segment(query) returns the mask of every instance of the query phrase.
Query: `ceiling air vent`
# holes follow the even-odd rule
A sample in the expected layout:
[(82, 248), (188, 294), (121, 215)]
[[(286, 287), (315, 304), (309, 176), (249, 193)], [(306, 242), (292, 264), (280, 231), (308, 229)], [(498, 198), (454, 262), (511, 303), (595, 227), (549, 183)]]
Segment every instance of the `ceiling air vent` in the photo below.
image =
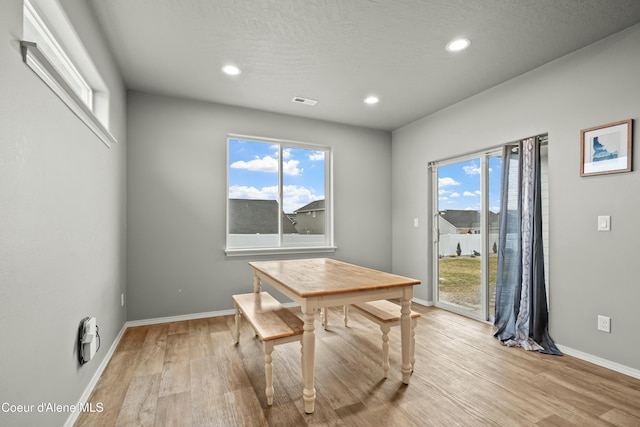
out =
[(319, 102), (316, 100), (314, 100), (301, 97), (294, 97), (292, 100), (292, 102), (293, 102), (307, 105), (314, 106)]

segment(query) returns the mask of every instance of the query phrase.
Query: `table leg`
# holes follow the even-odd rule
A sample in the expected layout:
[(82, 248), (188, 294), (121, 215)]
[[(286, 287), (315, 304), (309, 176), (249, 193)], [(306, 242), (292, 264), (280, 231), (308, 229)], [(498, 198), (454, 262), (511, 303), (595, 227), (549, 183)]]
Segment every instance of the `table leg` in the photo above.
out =
[(316, 309), (303, 309), (309, 311), (303, 311), (304, 329), (302, 340), (302, 363), (304, 387), (303, 391), (304, 407), (305, 413), (310, 414), (314, 412), (314, 406), (316, 394), (314, 383), (315, 331), (314, 323)]
[(240, 310), (237, 304), (234, 299), (235, 317), (235, 344), (239, 344), (240, 332), (240, 324), (241, 320), (240, 315)]
[(383, 323), (380, 327), (382, 334), (382, 341), (383, 359), (382, 364), (384, 373), (383, 377), (386, 378), (388, 377), (388, 371), (390, 366), (389, 361), (389, 339), (388, 335), (390, 331), (390, 327), (389, 324)]
[(273, 368), (272, 361), (273, 341), (263, 341), (263, 346), (265, 357), (265, 383), (266, 385), (265, 392), (267, 399), (267, 403), (270, 407), (273, 403), (274, 390), (273, 383)]
[(254, 274), (253, 285), (254, 289), (254, 293), (260, 293), (261, 289), (261, 282), (259, 276), (256, 274)]
[(403, 295), (401, 302), (401, 318), (400, 322), (401, 326), (402, 356), (402, 363), (401, 367), (402, 373), (402, 382), (409, 385), (412, 368), (411, 361), (412, 357), (411, 335), (411, 319), (410, 315), (411, 311), (411, 300)]

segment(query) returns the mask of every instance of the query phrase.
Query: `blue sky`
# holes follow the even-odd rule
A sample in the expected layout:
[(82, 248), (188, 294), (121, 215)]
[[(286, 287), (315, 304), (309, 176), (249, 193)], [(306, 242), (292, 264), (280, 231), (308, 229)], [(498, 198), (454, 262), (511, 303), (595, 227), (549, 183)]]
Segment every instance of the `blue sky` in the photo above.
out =
[[(278, 145), (238, 139), (229, 139), (229, 198), (277, 200), (278, 192)], [(290, 213), (315, 200), (324, 199), (324, 153), (320, 151), (288, 147), (283, 145), (283, 180), (284, 212)], [(438, 176), (439, 210), (455, 209), (464, 210), (480, 210), (481, 196), (480, 158), (438, 167)], [(489, 209), (496, 214), (500, 209), (500, 183), (502, 170), (501, 157), (489, 157)]]
[[(229, 139), (229, 198), (277, 200), (278, 192), (278, 145), (238, 139)], [(289, 213), (315, 200), (324, 199), (325, 194), (324, 185), (324, 152), (306, 149), (287, 147), (283, 143), (283, 184), (284, 212)]]
[[(481, 181), (480, 158), (438, 167), (438, 194), (439, 204), (438, 209), (441, 211), (449, 209), (464, 210), (480, 210), (481, 202)], [(497, 214), (500, 209), (500, 184), (502, 169), (502, 161), (500, 157), (489, 157), (489, 210)]]

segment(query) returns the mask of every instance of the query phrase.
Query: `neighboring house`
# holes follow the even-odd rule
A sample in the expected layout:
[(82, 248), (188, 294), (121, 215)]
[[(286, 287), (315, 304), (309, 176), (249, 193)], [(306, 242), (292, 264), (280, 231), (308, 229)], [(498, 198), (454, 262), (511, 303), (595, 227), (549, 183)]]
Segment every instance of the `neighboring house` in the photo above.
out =
[(297, 233), (295, 226), (295, 216), (281, 213), (277, 200), (229, 199), (229, 234), (278, 234), (278, 215), (282, 215), (283, 234), (290, 234)]
[[(480, 234), (481, 227), (480, 220), (480, 212), (472, 210), (445, 210), (440, 213), (439, 218), (439, 224), (440, 234)], [(499, 229), (499, 214), (491, 212), (489, 212), (489, 233), (497, 233)]]
[(299, 234), (324, 234), (325, 230), (325, 199), (314, 201), (306, 205), (295, 211), (296, 217), (296, 223), (295, 227)]
[[(482, 245), (480, 215), (479, 211), (469, 210), (446, 210), (440, 212), (438, 224), (439, 230), (438, 248), (440, 256), (446, 256), (457, 254), (457, 248), (460, 247), (461, 254), (466, 255), (477, 255), (483, 252)], [(499, 223), (499, 214), (489, 212), (489, 229), (488, 240), (490, 252), (493, 253), (498, 241)]]
[(283, 228), (285, 233), (297, 233), (297, 231), (295, 227), (297, 222), (297, 217), (295, 213), (283, 213)]

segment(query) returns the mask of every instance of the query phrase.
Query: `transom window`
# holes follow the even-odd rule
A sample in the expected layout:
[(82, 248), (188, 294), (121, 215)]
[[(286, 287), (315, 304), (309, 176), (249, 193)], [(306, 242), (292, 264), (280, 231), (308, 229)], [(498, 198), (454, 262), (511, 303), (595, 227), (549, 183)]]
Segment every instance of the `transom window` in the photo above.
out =
[(227, 212), (227, 255), (269, 252), (310, 252), (333, 251), (331, 191), (331, 149), (325, 146), (264, 138), (245, 137), (233, 135), (228, 138), (228, 189)]
[(108, 147), (117, 142), (109, 130), (109, 106), (110, 98), (108, 89), (90, 56), (62, 8), (57, 1), (43, 0), (23, 0), (23, 39), (20, 44), (23, 60), (31, 69), (69, 108)]
[(24, 39), (35, 43), (49, 61), (62, 77), (71, 90), (75, 93), (90, 110), (93, 111), (93, 90), (68, 56), (37, 11), (30, 1), (24, 0)]

